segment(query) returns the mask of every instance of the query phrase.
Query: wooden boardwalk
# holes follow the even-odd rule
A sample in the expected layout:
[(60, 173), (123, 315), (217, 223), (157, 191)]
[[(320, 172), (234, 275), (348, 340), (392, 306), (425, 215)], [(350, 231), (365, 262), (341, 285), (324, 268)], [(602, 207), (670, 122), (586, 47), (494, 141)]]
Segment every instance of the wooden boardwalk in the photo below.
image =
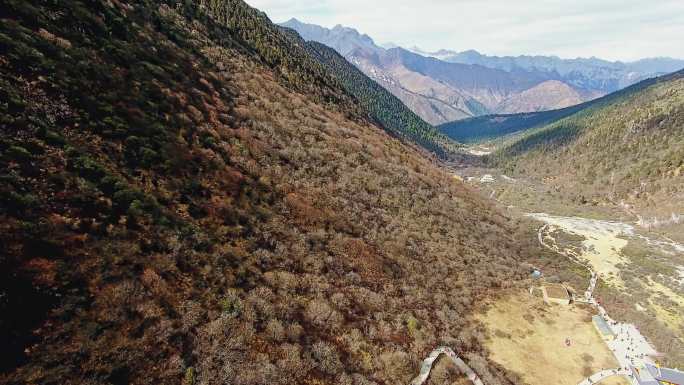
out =
[(459, 357), (456, 354), (453, 350), (447, 347), (439, 347), (431, 352), (427, 358), (422, 363), (419, 375), (412, 380), (411, 385), (422, 385), (428, 378), (432, 368), (434, 361), (436, 361), (439, 356), (443, 354), (447, 356), (451, 359), (461, 372), (465, 374), (468, 379), (475, 385), (484, 385), (478, 375)]
[(597, 384), (602, 381), (610, 377), (617, 376), (626, 376), (628, 379), (631, 373), (629, 370), (621, 369), (610, 369), (601, 371), (590, 376), (579, 383), (578, 385), (588, 385)]

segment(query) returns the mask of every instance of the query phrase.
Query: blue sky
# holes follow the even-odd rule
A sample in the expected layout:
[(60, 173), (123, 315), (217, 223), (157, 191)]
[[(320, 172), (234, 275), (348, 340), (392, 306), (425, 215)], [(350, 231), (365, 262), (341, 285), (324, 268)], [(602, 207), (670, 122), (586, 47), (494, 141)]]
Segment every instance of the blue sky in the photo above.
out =
[(391, 42), (407, 47), (415, 45), (425, 50), (450, 49), (460, 51), (473, 48), (483, 53), (501, 55), (535, 54), (556, 55), (566, 58), (594, 56), (614, 60), (633, 60), (645, 57), (665, 56), (684, 58), (684, 0), (419, 0), (246, 0), (249, 4), (266, 12), (273, 21), (282, 22), (294, 16), (302, 21), (331, 27), (337, 24), (353, 27), (371, 36), (380, 44)]

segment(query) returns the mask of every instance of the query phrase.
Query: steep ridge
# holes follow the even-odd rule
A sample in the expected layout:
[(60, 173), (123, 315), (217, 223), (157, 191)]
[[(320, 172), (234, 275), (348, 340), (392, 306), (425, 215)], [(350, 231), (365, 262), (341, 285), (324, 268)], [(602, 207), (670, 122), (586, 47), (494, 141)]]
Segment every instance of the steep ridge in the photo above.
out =
[(329, 29), (316, 25), (303, 23), (294, 18), (280, 25), (295, 30), (307, 41), (315, 41), (323, 44), (329, 47), (334, 47), (341, 55), (346, 56), (359, 48), (372, 51), (378, 49), (373, 40), (367, 35), (362, 35), (354, 29), (345, 27), (338, 25), (331, 29)]
[(488, 384), (516, 384), (516, 376), (487, 361), (481, 334), (469, 317), (476, 303), (527, 276), (526, 257), (544, 253), (515, 223), (416, 151), (364, 118), (366, 113), (327, 70), (259, 12), (236, 0), (188, 1), (43, 1), (7, 0), (2, 7), (0, 25), (0, 253), (0, 383), (65, 384), (268, 384), (331, 383), (348, 384), (409, 383), (425, 353), (442, 343), (451, 345)]
[(508, 72), (500, 70), (495, 70), (480, 66), (465, 65), (457, 63), (449, 63), (433, 58), (425, 57), (400, 48), (388, 50), (386, 57), (382, 58), (388, 65), (399, 62), (412, 71), (426, 75), (436, 80), (455, 87), (473, 97), (477, 96), (479, 101), (489, 108), (494, 108), (505, 96), (528, 89), (544, 81), (549, 80), (548, 77), (520, 71), (514, 72)]
[(349, 93), (355, 96), (370, 113), (373, 118), (394, 134), (408, 139), (438, 154), (443, 158), (452, 158), (458, 156), (460, 146), (444, 135), (412, 112), (397, 98), (377, 83), (369, 78), (330, 47), (316, 42), (312, 41), (307, 43), (313, 56), (330, 69), (337, 77)]
[(400, 63), (396, 63), (388, 67), (383, 67), (379, 56), (359, 49), (347, 58), (351, 62), (372, 79), (396, 96), (413, 111), (429, 123), (436, 124), (445, 121), (451, 121), (465, 118), (476, 114), (468, 108), (466, 97), (457, 90), (422, 74), (413, 71), (407, 68)]
[(646, 81), (592, 103), (581, 111), (541, 127), (531, 130), (492, 155), (492, 161), (512, 172), (521, 172), (542, 178), (567, 191), (575, 191), (580, 202), (622, 202), (654, 214), (668, 215), (681, 212), (684, 208), (681, 203), (684, 196), (684, 70), (673, 74)]

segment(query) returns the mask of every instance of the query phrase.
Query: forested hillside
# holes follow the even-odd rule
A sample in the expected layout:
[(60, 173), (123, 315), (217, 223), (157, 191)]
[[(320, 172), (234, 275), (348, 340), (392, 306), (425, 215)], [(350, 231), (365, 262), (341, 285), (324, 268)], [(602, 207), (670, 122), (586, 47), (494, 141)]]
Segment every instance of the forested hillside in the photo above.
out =
[(409, 146), (365, 119), (366, 112), (327, 70), (269, 22), (263, 14), (236, 0), (186, 1), (65, 0), (60, 2), (5, 0), (0, 15), (0, 384), (408, 384), (424, 355), (438, 345), (447, 343), (463, 356), (488, 385), (519, 383), (517, 377), (487, 359), (482, 334), (470, 316), (478, 302), (529, 276), (528, 256), (544, 256), (533, 236)]
[(680, 212), (684, 195), (684, 70), (670, 75), (646, 81), (603, 99), (577, 113), (548, 125), (530, 131), (492, 156), (493, 163), (506, 168), (508, 172), (515, 172), (542, 177), (566, 191), (573, 193), (579, 201), (598, 203), (609, 200), (625, 200), (631, 204), (668, 214), (668, 210)]
[(310, 48), (313, 56), (330, 69), (338, 78), (348, 92), (356, 97), (369, 112), (373, 118), (395, 135), (406, 138), (438, 154), (444, 158), (453, 157), (458, 154), (459, 145), (441, 133), (436, 129), (424, 121), (410, 110), (396, 97), (384, 88), (364, 74), (333, 49), (313, 41), (306, 43)]

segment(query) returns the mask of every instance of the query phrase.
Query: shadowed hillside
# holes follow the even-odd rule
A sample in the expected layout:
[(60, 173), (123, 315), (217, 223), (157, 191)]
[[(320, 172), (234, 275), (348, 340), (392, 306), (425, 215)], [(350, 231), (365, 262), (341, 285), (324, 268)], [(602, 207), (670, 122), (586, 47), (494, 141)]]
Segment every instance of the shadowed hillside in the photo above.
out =
[(328, 71), (259, 12), (236, 0), (188, 1), (5, 1), (0, 12), (0, 275), (0, 384), (383, 384), (408, 383), (426, 352), (446, 343), (465, 356), (488, 385), (518, 383), (517, 376), (486, 360), (482, 334), (470, 316), (477, 303), (529, 275), (528, 256), (543, 256), (535, 237), (416, 151), (366, 119), (367, 113)]
[(460, 142), (467, 143), (475, 143), (500, 138), (510, 134), (516, 133), (547, 124), (572, 114), (582, 109), (586, 105), (578, 105), (563, 109), (537, 112), (514, 114), (490, 115), (481, 116), (447, 123), (438, 126), (439, 130), (449, 137)]

